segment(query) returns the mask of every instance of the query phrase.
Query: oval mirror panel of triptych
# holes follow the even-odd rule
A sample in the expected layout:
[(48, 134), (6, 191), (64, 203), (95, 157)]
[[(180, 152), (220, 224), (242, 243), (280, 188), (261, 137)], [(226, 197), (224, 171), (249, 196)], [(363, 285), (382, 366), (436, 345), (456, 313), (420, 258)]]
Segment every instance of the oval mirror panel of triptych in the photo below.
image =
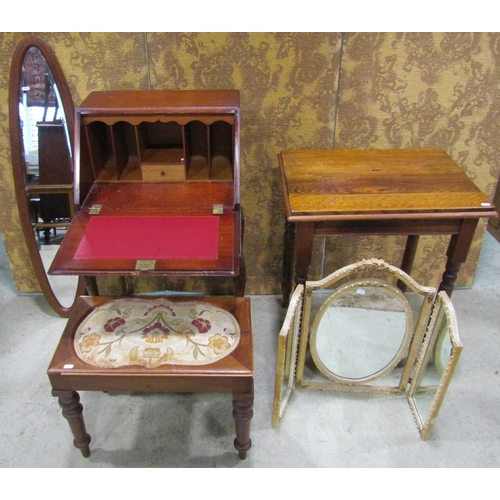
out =
[(413, 331), (413, 316), (411, 307), (404, 295), (399, 289), (384, 281), (373, 279), (350, 282), (340, 287), (321, 304), (312, 322), (310, 344), (312, 357), (319, 370), (328, 378), (340, 383), (361, 384), (381, 377), (393, 369), (406, 355)]

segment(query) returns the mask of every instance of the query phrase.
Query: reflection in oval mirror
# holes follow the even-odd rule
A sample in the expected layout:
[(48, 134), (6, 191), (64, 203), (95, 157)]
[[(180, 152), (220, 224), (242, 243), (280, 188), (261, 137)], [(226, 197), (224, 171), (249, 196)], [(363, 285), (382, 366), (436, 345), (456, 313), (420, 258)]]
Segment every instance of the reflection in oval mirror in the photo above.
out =
[(401, 291), (389, 284), (381, 281), (373, 280), (367, 282), (360, 281), (348, 283), (329, 296), (319, 309), (315, 317), (311, 331), (311, 354), (315, 363), (323, 374), (333, 380), (343, 383), (362, 383), (379, 378), (394, 368), (406, 354), (413, 327), (413, 318), (410, 305)]
[(83, 292), (83, 284), (79, 287), (78, 277), (48, 277), (47, 271), (73, 216), (72, 138), (74, 109), (69, 89), (59, 64), (51, 48), (42, 40), (32, 35), (21, 41), (14, 54), (11, 67), (9, 97), (11, 151), (17, 202), (24, 235), (34, 270), (42, 291), (52, 309), (61, 316), (68, 317), (76, 294)]

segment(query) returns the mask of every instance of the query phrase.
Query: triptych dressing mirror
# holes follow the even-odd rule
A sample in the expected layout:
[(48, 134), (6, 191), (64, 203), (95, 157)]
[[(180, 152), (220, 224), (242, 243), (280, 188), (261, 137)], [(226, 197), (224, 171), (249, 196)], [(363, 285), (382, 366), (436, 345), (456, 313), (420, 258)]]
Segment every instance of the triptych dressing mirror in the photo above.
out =
[(277, 426), (282, 418), (295, 388), (378, 394), (405, 394), (422, 439), (428, 439), (433, 421), (437, 416), (462, 349), (458, 334), (454, 309), (447, 295), (431, 287), (422, 287), (403, 271), (380, 260), (372, 259), (344, 267), (321, 281), (308, 281), (305, 286), (299, 284), (294, 292), (279, 338), (274, 402), (273, 427)]
[(48, 303), (57, 314), (68, 317), (76, 295), (83, 292), (85, 286), (75, 277), (49, 277), (47, 271), (74, 214), (72, 151), (74, 108), (70, 92), (59, 62), (49, 45), (38, 37), (28, 36), (19, 43), (13, 56), (10, 75), (9, 102), (11, 153), (16, 195), (22, 228), (33, 268), (41, 289)]

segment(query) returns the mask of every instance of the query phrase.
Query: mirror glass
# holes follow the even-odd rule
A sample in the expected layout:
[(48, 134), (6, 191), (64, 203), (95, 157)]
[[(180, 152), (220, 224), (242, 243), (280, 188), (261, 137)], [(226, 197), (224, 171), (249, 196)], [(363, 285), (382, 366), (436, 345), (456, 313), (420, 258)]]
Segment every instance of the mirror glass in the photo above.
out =
[(387, 283), (374, 280), (370, 282), (352, 282), (345, 285), (329, 296), (318, 310), (311, 328), (311, 353), (315, 363), (322, 373), (333, 380), (355, 382), (365, 382), (378, 378), (394, 368), (406, 353), (407, 341), (413, 330), (413, 317), (410, 305), (402, 292)]
[(17, 201), (24, 234), (33, 266), (42, 290), (50, 306), (61, 316), (68, 316), (76, 294), (78, 283), (78, 277), (58, 277), (48, 276), (47, 272), (74, 214), (73, 199), (72, 139), (73, 106), (67, 84), (58, 62), (49, 46), (42, 40), (36, 37), (27, 37), (18, 45), (12, 61), (10, 82), (11, 150)]
[(436, 418), (462, 349), (455, 322), (455, 315), (451, 303), (446, 295), (441, 293), (436, 304), (429, 323), (429, 327), (416, 368), (416, 376), (410, 387), (409, 395), (411, 406), (416, 418), (422, 438), (427, 440), (433, 420)]

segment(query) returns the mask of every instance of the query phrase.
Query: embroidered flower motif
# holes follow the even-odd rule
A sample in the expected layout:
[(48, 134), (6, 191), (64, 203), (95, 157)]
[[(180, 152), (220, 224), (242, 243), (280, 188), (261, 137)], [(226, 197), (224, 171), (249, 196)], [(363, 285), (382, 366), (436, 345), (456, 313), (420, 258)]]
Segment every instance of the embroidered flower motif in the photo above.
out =
[(101, 336), (96, 333), (93, 333), (89, 335), (85, 335), (82, 339), (80, 343), (80, 347), (83, 352), (88, 352), (92, 350), (95, 346), (99, 345), (99, 342), (101, 338)]
[(148, 309), (144, 314), (144, 316), (148, 315), (150, 312), (159, 309), (161, 309), (166, 311), (168, 315), (172, 316), (176, 316), (175, 312), (173, 308), (167, 305), (161, 304), (157, 305), (156, 305)]
[(117, 317), (110, 319), (106, 322), (104, 326), (104, 330), (108, 332), (112, 332), (116, 330), (118, 328), (126, 323), (124, 319), (120, 317)]
[(139, 356), (139, 347), (137, 345), (128, 352), (128, 358), (131, 363), (135, 362), (138, 360)]
[(210, 322), (206, 319), (202, 318), (196, 318), (190, 323), (198, 329), (199, 333), (205, 333), (209, 331), (211, 327), (211, 326)]
[(157, 358), (160, 356), (161, 352), (162, 351), (158, 348), (145, 348), (143, 352), (143, 356), (146, 358)]
[(216, 334), (208, 339), (208, 347), (212, 349), (215, 354), (220, 354), (229, 349), (231, 346), (228, 341), (228, 337), (224, 336), (220, 334)]
[(159, 322), (155, 322), (155, 323), (148, 327), (144, 328), (143, 333), (141, 337), (148, 343), (161, 343), (163, 338), (167, 339), (170, 332), (169, 328), (163, 325)]
[(171, 348), (167, 348), (163, 355), (158, 358), (158, 362), (162, 363), (166, 363), (171, 362), (174, 358), (175, 354), (173, 350)]

